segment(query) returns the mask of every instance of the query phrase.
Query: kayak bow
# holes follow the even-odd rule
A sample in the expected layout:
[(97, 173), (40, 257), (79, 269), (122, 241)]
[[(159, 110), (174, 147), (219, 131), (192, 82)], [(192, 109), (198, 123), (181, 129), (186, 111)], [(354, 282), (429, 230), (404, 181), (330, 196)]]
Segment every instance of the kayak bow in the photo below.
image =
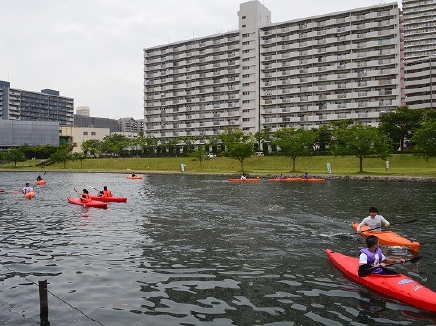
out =
[(358, 271), (359, 259), (334, 252), (327, 248), (326, 251), (327, 255), (331, 262), (350, 278), (364, 285), (385, 295), (399, 300), (405, 302), (418, 308), (436, 312), (436, 293), (407, 276), (400, 274), (389, 275), (371, 274), (365, 277), (358, 277)]

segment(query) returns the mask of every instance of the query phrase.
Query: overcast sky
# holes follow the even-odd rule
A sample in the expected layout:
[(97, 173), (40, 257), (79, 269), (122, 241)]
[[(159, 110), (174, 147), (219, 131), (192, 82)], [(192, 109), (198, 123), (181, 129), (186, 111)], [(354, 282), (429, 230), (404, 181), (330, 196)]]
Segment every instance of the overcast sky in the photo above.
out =
[[(38, 92), (46, 88), (58, 90), (62, 96), (74, 98), (74, 107), (86, 105), (90, 107), (92, 116), (118, 119), (124, 117), (143, 118), (143, 49), (159, 45), (236, 30), (238, 26), (237, 11), (242, 0), (43, 0), (0, 0), (0, 80), (9, 81), (14, 88)], [(366, 0), (260, 0), (270, 10), (273, 23), (384, 3), (390, 3), (396, 1)]]

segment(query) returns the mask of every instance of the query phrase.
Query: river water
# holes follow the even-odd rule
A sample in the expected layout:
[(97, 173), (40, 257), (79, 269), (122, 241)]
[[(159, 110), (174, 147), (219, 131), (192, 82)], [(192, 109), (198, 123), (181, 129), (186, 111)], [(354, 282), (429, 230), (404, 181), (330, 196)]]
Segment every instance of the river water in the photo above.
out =
[[(7, 192), (0, 194), (0, 325), (36, 325), (40, 324), (38, 281), (48, 280), (49, 321), (51, 325), (266, 325), (270, 326), (333, 325), (436, 325), (436, 313), (421, 310), (369, 290), (347, 278), (328, 261), (325, 252), (326, 247), (355, 257), (365, 240), (353, 232), (350, 223), (368, 215), (368, 207), (375, 206), (391, 223), (390, 229), (421, 244), (419, 254), (424, 257), (416, 264), (398, 265), (396, 270), (413, 278), (436, 292), (435, 245), (436, 184), (416, 183), (328, 180), (323, 183), (282, 183), (264, 180), (259, 183), (230, 183), (220, 176), (168, 175), (145, 175), (143, 180), (127, 180), (123, 174), (95, 173), (66, 173), (48, 172), (44, 177), (48, 185), (36, 187), (36, 196), (31, 201), (14, 192), (36, 177), (35, 173), (19, 172), (0, 172), (0, 188)], [(128, 197), (127, 203), (109, 203), (108, 209), (86, 208), (68, 203), (66, 197), (77, 197), (75, 190), (99, 188), (108, 185), (115, 195)], [(410, 257), (411, 253), (401, 248), (383, 247), (384, 255)], [(412, 223), (403, 223), (414, 219), (419, 220)]]

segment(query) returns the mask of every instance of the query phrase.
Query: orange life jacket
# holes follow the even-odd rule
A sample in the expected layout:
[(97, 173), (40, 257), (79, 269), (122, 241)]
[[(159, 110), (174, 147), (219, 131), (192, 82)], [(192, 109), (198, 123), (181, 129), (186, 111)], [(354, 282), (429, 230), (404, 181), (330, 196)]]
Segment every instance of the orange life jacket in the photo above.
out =
[(85, 193), (83, 193), (82, 192), (81, 197), (82, 202), (90, 202), (91, 200), (90, 195)]
[(103, 196), (107, 197), (111, 197), (112, 196), (110, 190), (103, 190)]

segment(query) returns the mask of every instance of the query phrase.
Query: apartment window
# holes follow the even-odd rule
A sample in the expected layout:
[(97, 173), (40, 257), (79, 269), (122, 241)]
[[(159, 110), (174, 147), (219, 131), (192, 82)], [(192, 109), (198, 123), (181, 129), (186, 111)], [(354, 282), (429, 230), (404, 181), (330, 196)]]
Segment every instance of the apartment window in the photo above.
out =
[(246, 19), (246, 16), (242, 16), (242, 19)]
[(242, 53), (249, 53), (250, 50), (243, 50)]
[(245, 62), (249, 61), (249, 58), (243, 58), (243, 60), (241, 61)]
[(251, 84), (249, 83), (243, 83), (242, 86), (245, 87), (249, 86)]
[(88, 132), (83, 132), (83, 135), (88, 135)]
[(241, 93), (244, 95), (248, 95), (251, 93), (249, 91), (245, 91)]
[(243, 23), (242, 28), (245, 28), (247, 26), (244, 24)]
[(249, 37), (249, 33), (245, 33), (241, 35), (243, 36), (241, 37)]
[(91, 132), (91, 135), (95, 136), (96, 134), (96, 132)]
[(245, 78), (249, 78), (250, 74), (243, 74), (242, 77)]
[(250, 118), (243, 118), (243, 122), (247, 122), (250, 121)]
[(244, 41), (246, 42), (242, 42), (242, 45), (249, 45), (250, 42), (248, 41)]
[(251, 67), (247, 66), (243, 66), (243, 68), (242, 66), (243, 70), (247, 70)]
[(251, 101), (247, 100), (243, 100), (242, 103), (245, 104), (249, 103)]
[(250, 110), (249, 109), (245, 109), (241, 112), (245, 113), (249, 113)]

